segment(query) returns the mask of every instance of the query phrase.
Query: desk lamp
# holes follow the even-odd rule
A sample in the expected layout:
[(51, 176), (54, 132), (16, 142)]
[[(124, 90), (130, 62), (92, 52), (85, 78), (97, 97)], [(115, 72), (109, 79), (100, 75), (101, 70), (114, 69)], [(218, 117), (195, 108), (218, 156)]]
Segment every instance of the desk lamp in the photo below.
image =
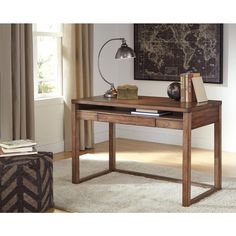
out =
[(101, 48), (98, 54), (98, 59), (97, 63), (99, 72), (103, 80), (111, 86), (110, 89), (105, 92), (104, 97), (109, 98), (113, 98), (117, 96), (117, 91), (115, 87), (114, 88), (114, 83), (109, 82), (103, 75), (100, 68), (100, 57), (102, 50), (106, 44), (107, 44), (112, 41), (117, 40), (121, 40), (122, 42), (121, 46), (116, 53), (115, 58), (116, 59), (124, 59), (135, 58), (135, 54), (132, 48), (128, 47), (127, 43), (126, 45), (126, 40), (123, 38), (112, 38), (104, 43)]

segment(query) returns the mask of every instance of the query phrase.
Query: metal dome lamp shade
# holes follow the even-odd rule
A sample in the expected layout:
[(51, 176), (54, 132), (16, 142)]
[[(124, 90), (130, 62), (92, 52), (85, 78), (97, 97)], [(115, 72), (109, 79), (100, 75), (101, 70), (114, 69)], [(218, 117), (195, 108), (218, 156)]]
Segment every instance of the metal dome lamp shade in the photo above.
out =
[(101, 77), (105, 82), (111, 86), (110, 89), (105, 92), (104, 97), (109, 98), (113, 98), (117, 97), (117, 91), (114, 85), (114, 83), (108, 81), (103, 75), (100, 68), (100, 58), (102, 50), (105, 46), (107, 44), (112, 41), (119, 40), (123, 41), (122, 42), (121, 46), (116, 53), (115, 58), (116, 59), (126, 59), (135, 58), (135, 54), (132, 48), (128, 47), (127, 43), (126, 45), (126, 40), (123, 38), (112, 38), (104, 43), (101, 48), (98, 54), (98, 61), (97, 61), (99, 73)]

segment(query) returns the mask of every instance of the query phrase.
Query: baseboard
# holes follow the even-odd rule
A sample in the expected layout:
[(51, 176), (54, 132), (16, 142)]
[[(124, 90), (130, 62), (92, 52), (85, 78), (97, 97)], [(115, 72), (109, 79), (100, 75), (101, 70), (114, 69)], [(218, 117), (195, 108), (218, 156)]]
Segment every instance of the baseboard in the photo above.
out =
[(37, 146), (37, 150), (40, 151), (46, 151), (55, 153), (64, 152), (64, 141), (60, 141), (62, 142), (53, 143), (42, 145), (38, 144)]
[[(157, 129), (153, 129), (141, 127), (136, 127), (135, 129), (131, 127), (127, 126), (127, 128), (125, 127), (120, 126), (117, 130), (117, 137), (130, 139), (142, 141), (156, 142), (159, 143), (177, 145), (182, 145), (182, 132), (180, 131), (175, 130)], [(192, 147), (195, 147), (207, 149), (213, 149), (213, 139), (211, 140), (206, 140), (206, 139), (193, 134), (192, 137)]]
[(159, 131), (146, 128), (147, 127), (142, 127), (142, 131), (139, 126), (134, 128), (136, 129), (132, 129), (132, 127), (119, 127), (117, 130), (117, 137), (122, 138), (132, 139), (135, 140), (151, 142), (155, 142), (168, 144), (181, 145), (182, 139), (182, 135), (180, 134), (172, 134), (167, 132), (163, 130), (159, 130)]
[(106, 141), (108, 141), (108, 131), (95, 131), (94, 134), (94, 143), (98, 143)]

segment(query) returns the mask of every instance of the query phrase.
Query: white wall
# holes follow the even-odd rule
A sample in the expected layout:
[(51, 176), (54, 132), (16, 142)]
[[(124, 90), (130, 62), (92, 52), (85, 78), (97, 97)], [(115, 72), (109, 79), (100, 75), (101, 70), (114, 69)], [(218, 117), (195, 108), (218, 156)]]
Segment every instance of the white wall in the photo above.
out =
[[(97, 66), (97, 57), (100, 49), (105, 42), (110, 39), (113, 38), (121, 37), (119, 29), (116, 24), (95, 24), (94, 26), (93, 39), (94, 37), (93, 44), (93, 48), (94, 52), (93, 59), (93, 96), (104, 94), (104, 92), (110, 88), (108, 84), (103, 81), (99, 74)], [(112, 41), (105, 46), (102, 52), (100, 59), (100, 65), (103, 75), (108, 81), (113, 82), (117, 87), (118, 81), (118, 61), (114, 58), (118, 47), (120, 46), (120, 41)], [(108, 123), (94, 122), (95, 135), (94, 139), (95, 143), (104, 141), (108, 139)]]
[[(223, 150), (228, 151), (236, 152), (236, 147), (235, 143), (236, 137), (236, 69), (236, 24), (226, 24), (224, 25), (223, 72), (224, 85), (210, 84), (205, 84), (208, 97), (210, 99), (222, 100), (223, 104), (223, 122), (222, 126), (223, 135), (222, 139), (223, 143)], [(166, 88), (170, 82), (150, 81), (140, 81), (134, 80), (133, 67), (133, 61), (122, 60), (115, 62), (111, 59), (115, 52), (112, 44), (107, 46), (107, 50), (104, 54), (102, 64), (104, 67), (104, 71), (110, 80), (115, 82), (116, 86), (127, 83), (130, 84), (136, 84), (139, 89), (139, 95), (162, 96), (166, 97)], [(94, 29), (94, 95), (102, 94), (105, 89), (108, 88), (102, 80), (101, 80), (97, 71), (96, 58), (99, 48), (105, 40), (115, 37), (126, 37), (128, 45), (133, 46), (133, 24), (117, 24), (109, 25), (95, 24)], [(182, 141), (182, 131), (177, 131), (164, 129), (140, 127), (135, 126), (119, 125), (117, 129), (117, 135), (120, 137), (141, 140), (175, 144), (181, 145)], [(193, 146), (212, 149), (213, 145), (213, 124), (193, 131)], [(102, 124), (101, 126), (96, 125), (95, 134), (95, 141), (104, 141), (98, 138), (103, 133), (103, 139), (106, 140), (105, 134), (107, 131)]]
[(63, 98), (52, 98), (54, 99), (35, 100), (35, 139), (38, 144), (37, 149), (43, 151), (48, 151), (56, 153), (64, 151), (63, 125), (64, 111)]

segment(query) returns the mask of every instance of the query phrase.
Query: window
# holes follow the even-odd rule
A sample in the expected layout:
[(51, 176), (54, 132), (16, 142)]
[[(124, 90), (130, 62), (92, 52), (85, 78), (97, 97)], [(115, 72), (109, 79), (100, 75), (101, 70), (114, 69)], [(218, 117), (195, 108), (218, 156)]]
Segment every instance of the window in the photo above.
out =
[(62, 58), (61, 53), (62, 45), (62, 24), (33, 24), (33, 33), (34, 37), (33, 41), (34, 49), (34, 89), (35, 99), (42, 98), (56, 97), (62, 95)]

